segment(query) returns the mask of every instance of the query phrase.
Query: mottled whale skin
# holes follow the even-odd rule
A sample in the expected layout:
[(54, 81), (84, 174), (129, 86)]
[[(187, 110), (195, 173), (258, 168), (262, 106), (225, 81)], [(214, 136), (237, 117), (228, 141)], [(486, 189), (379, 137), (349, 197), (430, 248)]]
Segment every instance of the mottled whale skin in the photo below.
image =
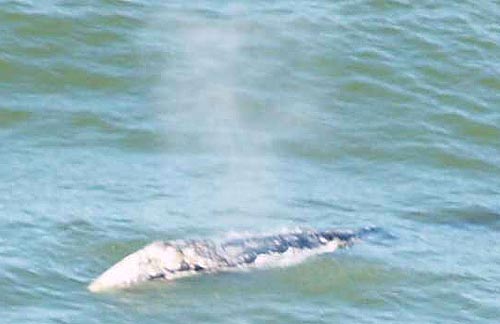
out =
[(302, 230), (274, 235), (234, 239), (219, 243), (206, 240), (202, 241), (178, 241), (168, 242), (160, 241), (154, 242), (127, 256), (107, 270), (92, 282), (88, 287), (89, 291), (96, 292), (124, 288), (143, 282), (154, 280), (172, 280), (183, 277), (204, 273), (217, 272), (252, 267), (280, 265), (280, 260), (291, 257), (296, 261), (300, 261), (312, 255), (332, 252), (338, 248), (348, 246), (363, 235), (374, 230), (374, 228), (368, 227), (357, 231), (337, 230), (318, 231), (310, 230)]

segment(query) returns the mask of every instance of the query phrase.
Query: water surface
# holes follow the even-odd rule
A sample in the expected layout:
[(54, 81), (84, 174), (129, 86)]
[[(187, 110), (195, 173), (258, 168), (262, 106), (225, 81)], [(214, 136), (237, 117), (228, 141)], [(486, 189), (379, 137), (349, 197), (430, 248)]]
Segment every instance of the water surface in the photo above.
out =
[[(500, 7), (497, 1), (333, 1), (127, 1), (97, 0), (80, 4), (55, 0), (1, 2), (0, 8), (0, 313), (3, 323), (152, 323), (177, 322), (200, 323), (329, 323), (348, 320), (357, 323), (406, 322), (447, 323), (496, 323), (500, 315), (500, 250), (498, 246), (500, 225), (500, 48)], [(297, 228), (356, 228), (369, 225), (381, 227), (386, 233), (350, 248), (288, 268), (195, 277), (165, 285), (150, 285), (118, 293), (95, 295), (85, 289), (90, 280), (122, 257), (154, 239), (210, 239)]]

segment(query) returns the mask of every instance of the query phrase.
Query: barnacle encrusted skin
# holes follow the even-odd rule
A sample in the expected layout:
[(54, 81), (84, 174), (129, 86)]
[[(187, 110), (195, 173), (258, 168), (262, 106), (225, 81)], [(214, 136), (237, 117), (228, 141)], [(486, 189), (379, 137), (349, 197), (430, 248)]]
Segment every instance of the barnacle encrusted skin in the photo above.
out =
[(336, 248), (351, 245), (358, 236), (356, 232), (348, 231), (327, 231), (321, 232), (309, 230), (303, 230), (295, 232), (268, 236), (247, 237), (235, 239), (220, 243), (209, 241), (186, 241), (168, 242), (156, 241), (129, 255), (106, 271), (89, 285), (89, 290), (96, 292), (116, 288), (124, 288), (140, 282), (159, 279), (171, 280), (204, 272), (214, 272), (237, 268), (253, 267), (265, 265), (279, 264), (285, 258), (293, 257), (297, 260), (301, 260), (315, 254), (333, 252)]

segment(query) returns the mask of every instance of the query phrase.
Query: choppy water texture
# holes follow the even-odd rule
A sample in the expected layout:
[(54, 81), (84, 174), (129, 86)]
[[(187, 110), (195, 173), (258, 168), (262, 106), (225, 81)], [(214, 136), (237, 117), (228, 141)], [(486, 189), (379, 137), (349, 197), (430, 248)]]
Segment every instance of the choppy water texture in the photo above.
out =
[[(333, 323), (348, 320), (354, 323), (497, 323), (500, 316), (500, 48), (500, 3), (494, 0), (438, 1), (341, 0), (337, 1), (56, 1), (6, 1), (0, 2), (0, 319), (1, 323)], [(170, 285), (152, 285), (113, 294), (93, 295), (84, 289), (91, 279), (128, 253), (155, 239), (210, 239), (279, 231), (288, 228), (356, 228), (369, 225), (379, 226), (387, 233), (342, 251), (287, 268), (189, 278)]]

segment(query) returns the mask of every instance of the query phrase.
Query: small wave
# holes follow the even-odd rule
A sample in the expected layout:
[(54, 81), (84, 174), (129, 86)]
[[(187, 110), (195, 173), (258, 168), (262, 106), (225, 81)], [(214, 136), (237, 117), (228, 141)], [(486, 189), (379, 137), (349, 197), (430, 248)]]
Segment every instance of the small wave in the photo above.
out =
[(500, 230), (500, 213), (485, 207), (479, 206), (468, 206), (470, 207), (456, 208), (447, 208), (433, 212), (412, 212), (405, 217), (421, 222), (440, 224), (448, 225), (457, 227), (470, 226), (482, 226), (496, 231)]
[(308, 258), (322, 254), (328, 253), (332, 253), (338, 248), (338, 244), (335, 242), (331, 242), (323, 246), (313, 249), (296, 249), (292, 248), (288, 249), (285, 253), (280, 254), (276, 253), (273, 254), (261, 255), (257, 258), (252, 266), (258, 268), (285, 267), (294, 265), (299, 264), (303, 262)]
[(32, 113), (28, 111), (4, 109), (0, 108), (0, 128), (3, 128), (12, 127), (20, 123), (27, 121), (32, 117)]

